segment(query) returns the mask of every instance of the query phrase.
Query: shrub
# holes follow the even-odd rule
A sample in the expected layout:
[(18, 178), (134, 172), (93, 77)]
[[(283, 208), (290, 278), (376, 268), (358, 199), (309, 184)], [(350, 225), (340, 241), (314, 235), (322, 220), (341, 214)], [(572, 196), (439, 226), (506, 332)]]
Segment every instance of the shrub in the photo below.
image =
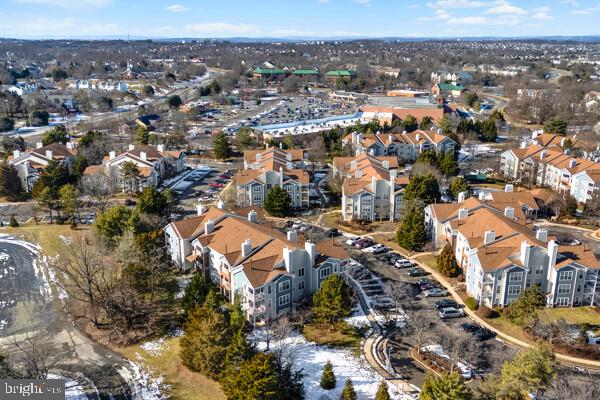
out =
[(484, 318), (490, 319), (497, 318), (500, 314), (498, 311), (490, 309), (491, 308), (482, 305), (481, 307), (480, 305), (476, 313), (479, 317)]
[(472, 297), (468, 297), (465, 301), (465, 305), (471, 310), (477, 310), (479, 305), (476, 299)]
[(9, 226), (12, 227), (19, 227), (19, 223), (16, 219), (14, 215), (11, 215), (9, 221)]

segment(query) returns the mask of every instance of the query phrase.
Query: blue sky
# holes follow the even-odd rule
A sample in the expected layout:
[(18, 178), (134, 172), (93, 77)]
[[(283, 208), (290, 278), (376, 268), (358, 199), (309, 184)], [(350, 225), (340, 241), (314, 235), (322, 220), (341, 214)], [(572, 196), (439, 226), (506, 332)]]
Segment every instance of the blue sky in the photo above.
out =
[(65, 37), (127, 35), (154, 37), (278, 37), (301, 36), (321, 37), (342, 36), (366, 36), (377, 37), (388, 36), (411, 37), (478, 36), (600, 35), (600, 0), (427, 0), (257, 0), (194, 0), (163, 1), (159, 0), (0, 0), (0, 36), (25, 38), (38, 37)]

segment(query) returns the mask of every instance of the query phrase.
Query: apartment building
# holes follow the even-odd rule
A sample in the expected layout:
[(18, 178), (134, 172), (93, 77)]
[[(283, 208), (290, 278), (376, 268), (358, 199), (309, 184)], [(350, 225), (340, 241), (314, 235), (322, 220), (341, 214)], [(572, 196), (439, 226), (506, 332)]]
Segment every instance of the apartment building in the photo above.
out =
[(208, 209), (199, 208), (197, 217), (172, 223), (164, 229), (168, 250), (176, 264), (185, 260), (185, 266), (201, 272), (206, 279), (216, 284), (227, 300), (233, 302), (238, 295), (249, 322), (259, 324), (293, 311), (296, 304), (319, 289), (322, 281), (330, 275), (341, 273), (350, 259), (341, 245), (330, 239), (317, 243), (304, 240), (300, 234), (292, 230), (285, 234), (271, 227), (260, 211), (254, 208), (230, 212), (217, 207)]
[(592, 250), (583, 245), (571, 246), (561, 246), (548, 236), (547, 230), (539, 229), (534, 233), (529, 226), (520, 223), (510, 216), (510, 209), (503, 214), (487, 207), (471, 209), (461, 207), (456, 216), (445, 223), (442, 234), (454, 247), (456, 260), (464, 273), (468, 294), (476, 299), (480, 305), (491, 307), (506, 306), (517, 299), (523, 290), (534, 285), (539, 286), (546, 297), (546, 304), (550, 307), (568, 307), (586, 305), (596, 306), (600, 304), (600, 288), (598, 284), (600, 264)]
[(273, 187), (277, 186), (281, 187), (289, 194), (292, 207), (296, 209), (304, 209), (309, 207), (310, 183), (310, 174), (305, 170), (306, 154), (304, 150), (285, 150), (272, 147), (264, 150), (248, 150), (244, 152), (244, 170), (237, 173), (234, 177), (236, 192), (237, 203), (239, 207), (258, 206), (262, 207), (268, 191)]
[(553, 148), (548, 148), (537, 145), (530, 145), (523, 148), (507, 150), (501, 154), (501, 160), (500, 171), (503, 175), (516, 181), (548, 187), (560, 193), (568, 193), (576, 198), (579, 202), (584, 203), (590, 198), (592, 193), (598, 188), (600, 181), (600, 164), (589, 160), (571, 156)]
[(335, 176), (339, 176), (343, 181), (342, 186), (342, 215), (344, 221), (361, 220), (367, 221), (388, 220), (392, 221), (399, 220), (402, 214), (403, 196), (404, 189), (408, 183), (408, 176), (398, 176), (398, 161), (396, 156), (376, 157), (366, 154), (360, 154), (355, 157), (337, 157), (333, 159), (333, 172)]
[(58, 143), (54, 143), (44, 146), (41, 142), (37, 142), (36, 149), (24, 152), (18, 150), (14, 150), (12, 156), (8, 158), (8, 162), (16, 168), (21, 179), (22, 186), (25, 191), (30, 192), (33, 186), (43, 171), (51, 161), (55, 161), (66, 167), (70, 170), (76, 155), (76, 144), (70, 141), (65, 145)]
[[(115, 151), (110, 151), (108, 156), (104, 158), (102, 165), (89, 166), (84, 172), (84, 179), (88, 179), (101, 176), (116, 180), (123, 191), (129, 190), (140, 191), (149, 186), (157, 186), (166, 178), (177, 174), (183, 171), (186, 167), (186, 154), (181, 151), (167, 151), (164, 145), (150, 146), (152, 145), (141, 145), (137, 146), (130, 144), (127, 151), (121, 154), (117, 155)], [(125, 163), (132, 163), (137, 166), (140, 175), (136, 188), (128, 188), (129, 183), (123, 179), (122, 168)]]
[(402, 133), (381, 133), (366, 135), (354, 132), (346, 136), (343, 140), (344, 144), (351, 143), (357, 154), (364, 153), (374, 156), (395, 156), (404, 162), (414, 162), (423, 151), (433, 150), (437, 152), (444, 152), (454, 151), (456, 143), (451, 139), (437, 131), (430, 130), (430, 131), (417, 130), (409, 133), (405, 131)]

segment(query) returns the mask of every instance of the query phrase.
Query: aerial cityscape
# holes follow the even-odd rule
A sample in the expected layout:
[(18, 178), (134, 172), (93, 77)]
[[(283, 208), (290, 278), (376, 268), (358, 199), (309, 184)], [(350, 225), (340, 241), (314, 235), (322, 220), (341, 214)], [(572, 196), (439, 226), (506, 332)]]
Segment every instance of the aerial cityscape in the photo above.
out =
[(600, 3), (596, 0), (413, 0), (308, 0), (302, 3), (225, 1), (220, 3), (125, 0), (4, 0), (0, 6), (0, 399), (139, 400), (600, 400), (600, 29)]

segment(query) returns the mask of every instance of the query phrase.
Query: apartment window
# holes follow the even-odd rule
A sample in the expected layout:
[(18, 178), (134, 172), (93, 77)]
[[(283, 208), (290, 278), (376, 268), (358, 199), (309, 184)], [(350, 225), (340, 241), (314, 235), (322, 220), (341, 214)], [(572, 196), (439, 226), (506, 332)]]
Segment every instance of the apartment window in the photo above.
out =
[(558, 292), (556, 292), (560, 295), (561, 294), (569, 294), (571, 291), (571, 285), (569, 284), (559, 284), (558, 287)]
[(271, 291), (271, 285), (268, 285), (267, 288), (267, 294), (271, 295), (269, 294), (273, 293)]
[(285, 294), (285, 295), (279, 297), (278, 302), (280, 307), (284, 305), (289, 304), (290, 300), (290, 296), (289, 294)]
[(509, 275), (509, 282), (515, 282), (522, 281), (523, 277), (523, 272), (514, 272)]
[(562, 298), (558, 298), (556, 302), (556, 306), (563, 307), (565, 307), (569, 305), (569, 298), (564, 297)]
[(544, 272), (544, 267), (542, 266), (537, 266), (535, 270), (535, 274), (543, 274)]
[(259, 186), (253, 186), (252, 188), (253, 192), (259, 192), (261, 191), (261, 187)]
[(330, 268), (328, 267), (326, 268), (322, 268), (319, 273), (320, 278), (324, 278), (328, 276), (330, 273)]
[(517, 285), (510, 285), (508, 288), (508, 295), (513, 296), (519, 295), (521, 291), (521, 286)]
[(562, 271), (559, 276), (559, 279), (562, 280), (572, 280), (574, 276), (574, 271)]
[(298, 271), (298, 275), (299, 277), (303, 277), (304, 275), (304, 268), (300, 268)]
[(300, 281), (298, 287), (299, 290), (303, 290), (305, 287), (305, 283), (304, 281)]
[(279, 290), (282, 291), (286, 291), (290, 289), (290, 280), (279, 283)]

